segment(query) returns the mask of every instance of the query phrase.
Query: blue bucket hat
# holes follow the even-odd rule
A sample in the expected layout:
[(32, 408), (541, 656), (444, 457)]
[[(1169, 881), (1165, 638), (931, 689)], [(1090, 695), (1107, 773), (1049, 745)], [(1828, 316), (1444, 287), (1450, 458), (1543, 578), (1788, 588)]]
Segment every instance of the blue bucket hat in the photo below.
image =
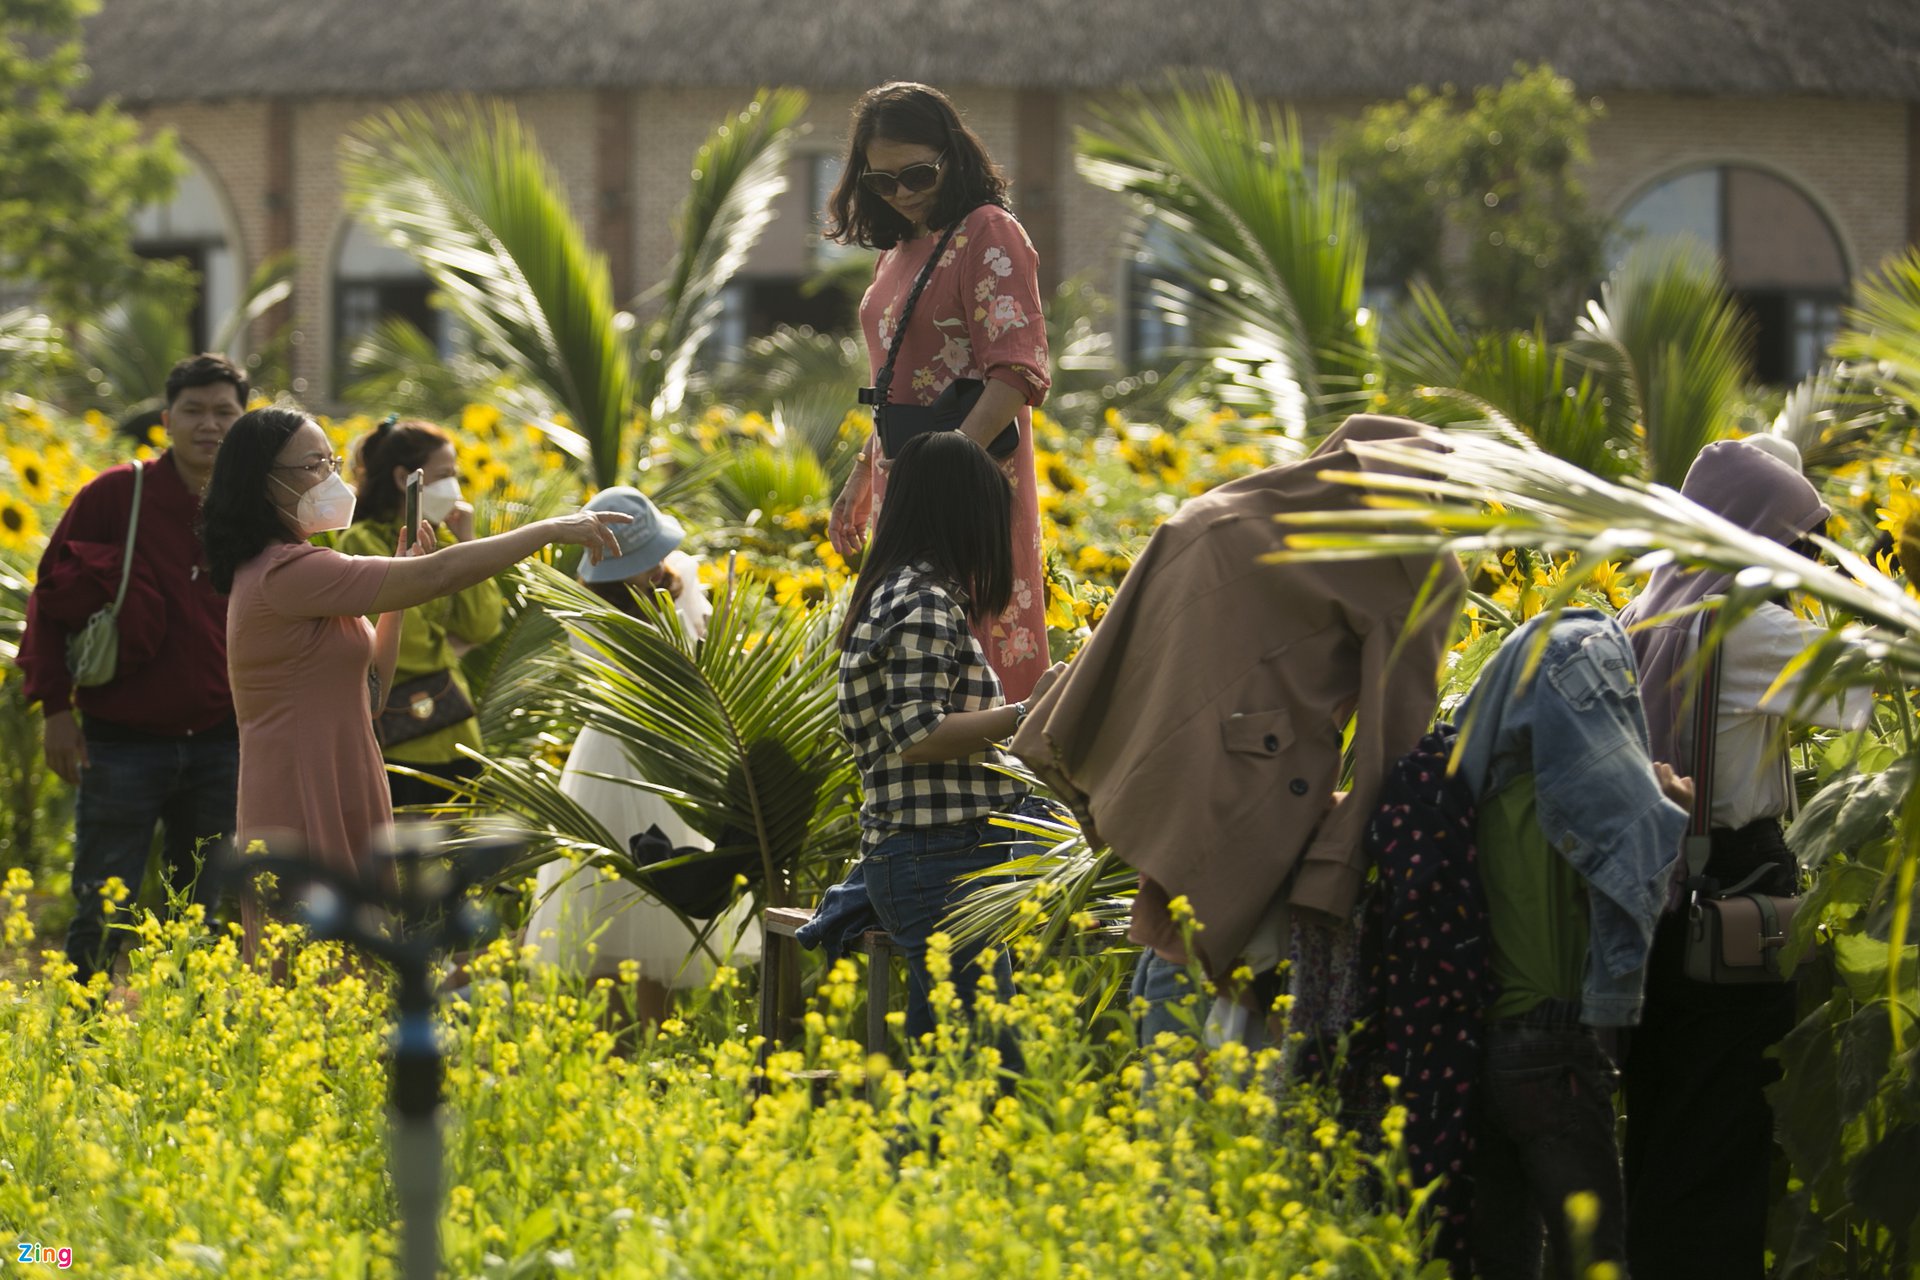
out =
[(580, 579), (587, 584), (624, 581), (655, 567), (684, 540), (684, 529), (674, 518), (661, 511), (639, 490), (626, 486), (614, 486), (598, 492), (586, 505), (588, 511), (616, 512), (630, 516), (632, 522), (614, 526), (612, 530), (621, 554), (593, 563), (583, 558), (580, 567)]

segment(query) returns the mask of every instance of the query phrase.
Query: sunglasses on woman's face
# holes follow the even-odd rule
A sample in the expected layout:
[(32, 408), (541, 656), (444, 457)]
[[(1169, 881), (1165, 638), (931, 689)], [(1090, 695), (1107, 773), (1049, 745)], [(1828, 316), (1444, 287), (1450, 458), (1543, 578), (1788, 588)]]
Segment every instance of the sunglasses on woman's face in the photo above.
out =
[(862, 174), (860, 180), (869, 191), (884, 199), (891, 198), (900, 191), (915, 193), (926, 191), (935, 185), (945, 158), (944, 151), (935, 160), (910, 165), (895, 173), (869, 170)]

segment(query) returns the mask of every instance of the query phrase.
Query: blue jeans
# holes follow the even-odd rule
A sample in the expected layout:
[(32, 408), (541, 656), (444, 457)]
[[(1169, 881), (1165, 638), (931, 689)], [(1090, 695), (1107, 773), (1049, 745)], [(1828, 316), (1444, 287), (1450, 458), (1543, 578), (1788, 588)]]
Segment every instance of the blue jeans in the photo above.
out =
[(100, 968), (110, 968), (118, 951), (118, 933), (105, 928), (100, 892), (109, 878), (117, 877), (136, 894), (146, 874), (156, 823), (163, 827), (166, 870), (176, 886), (192, 885), (192, 900), (210, 906), (215, 900), (214, 886), (199, 877), (202, 842), (230, 837), (234, 828), (239, 757), (237, 740), (231, 737), (133, 743), (87, 738), (88, 765), (81, 774), (76, 807), (75, 858), (71, 884), (78, 908), (67, 933), (66, 952), (82, 983)]
[(1146, 1002), (1137, 1029), (1138, 1043), (1143, 1050), (1150, 1050), (1162, 1032), (1199, 1040), (1202, 1036), (1210, 1001), (1195, 991), (1187, 967), (1163, 959), (1150, 948), (1144, 948), (1137, 962), (1130, 988), (1130, 998)]
[[(869, 897), (881, 922), (908, 961), (909, 981), (906, 1033), (911, 1043), (932, 1032), (935, 1025), (930, 999), (932, 984), (926, 962), (928, 937), (941, 929), (946, 915), (976, 889), (1005, 880), (961, 880), (973, 872), (1039, 853), (1041, 847), (1010, 830), (983, 820), (904, 831), (884, 839), (868, 853), (862, 863)], [(949, 954), (952, 981), (965, 1018), (971, 1018), (982, 967), (979, 962), (986, 944), (979, 941), (954, 946)], [(995, 948), (992, 966), (996, 997), (1004, 1001), (1012, 996), (1012, 964), (1005, 947)], [(1011, 1070), (1020, 1070), (1019, 1055), (1007, 1038), (1001, 1039), (1002, 1056)]]
[[(1570, 1022), (1557, 1026), (1530, 1026), (1525, 1019), (1492, 1023), (1486, 1033), (1479, 1101), (1481, 1111), (1474, 1157), (1473, 1253), (1476, 1273), (1490, 1280), (1536, 1280), (1543, 1275), (1543, 1243), (1551, 1260), (1551, 1275), (1572, 1280), (1594, 1262), (1622, 1263), (1625, 1257), (1625, 1204), (1611, 1101), (1616, 1075), (1591, 1031)], [(1576, 1192), (1593, 1195), (1597, 1214), (1583, 1257), (1576, 1256), (1564, 1204)]]

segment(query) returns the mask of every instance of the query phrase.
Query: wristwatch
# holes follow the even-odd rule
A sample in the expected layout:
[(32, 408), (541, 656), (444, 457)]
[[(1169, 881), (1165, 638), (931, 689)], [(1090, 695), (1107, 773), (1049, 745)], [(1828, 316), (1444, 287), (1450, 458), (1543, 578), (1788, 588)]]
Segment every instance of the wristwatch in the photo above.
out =
[(1029, 710), (1028, 701), (1023, 701), (1012, 704), (1014, 715), (1013, 727), (1009, 738), (1018, 733), (1028, 714)]

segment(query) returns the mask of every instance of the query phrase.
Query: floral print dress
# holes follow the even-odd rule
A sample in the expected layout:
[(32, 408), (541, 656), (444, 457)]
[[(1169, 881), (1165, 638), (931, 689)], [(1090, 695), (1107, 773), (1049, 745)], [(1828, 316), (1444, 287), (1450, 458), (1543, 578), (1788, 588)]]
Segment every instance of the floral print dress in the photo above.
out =
[[(1049, 356), (1034, 249), (1019, 222), (1008, 211), (988, 204), (968, 214), (954, 234), (915, 307), (897, 357), (891, 395), (894, 402), (929, 405), (959, 377), (1002, 381), (1020, 390), (1026, 405), (1019, 411), (1020, 445), (1007, 463), (1013, 483), (1014, 595), (1005, 612), (975, 633), (1010, 702), (1025, 698), (1049, 663), (1045, 620), (1045, 588), (1036, 487), (1031, 410), (1042, 402), (1050, 385)], [(872, 374), (878, 375), (912, 284), (941, 239), (936, 232), (901, 244), (879, 256), (874, 280), (861, 302), (860, 317)], [(884, 474), (876, 474), (876, 511), (884, 499)]]

